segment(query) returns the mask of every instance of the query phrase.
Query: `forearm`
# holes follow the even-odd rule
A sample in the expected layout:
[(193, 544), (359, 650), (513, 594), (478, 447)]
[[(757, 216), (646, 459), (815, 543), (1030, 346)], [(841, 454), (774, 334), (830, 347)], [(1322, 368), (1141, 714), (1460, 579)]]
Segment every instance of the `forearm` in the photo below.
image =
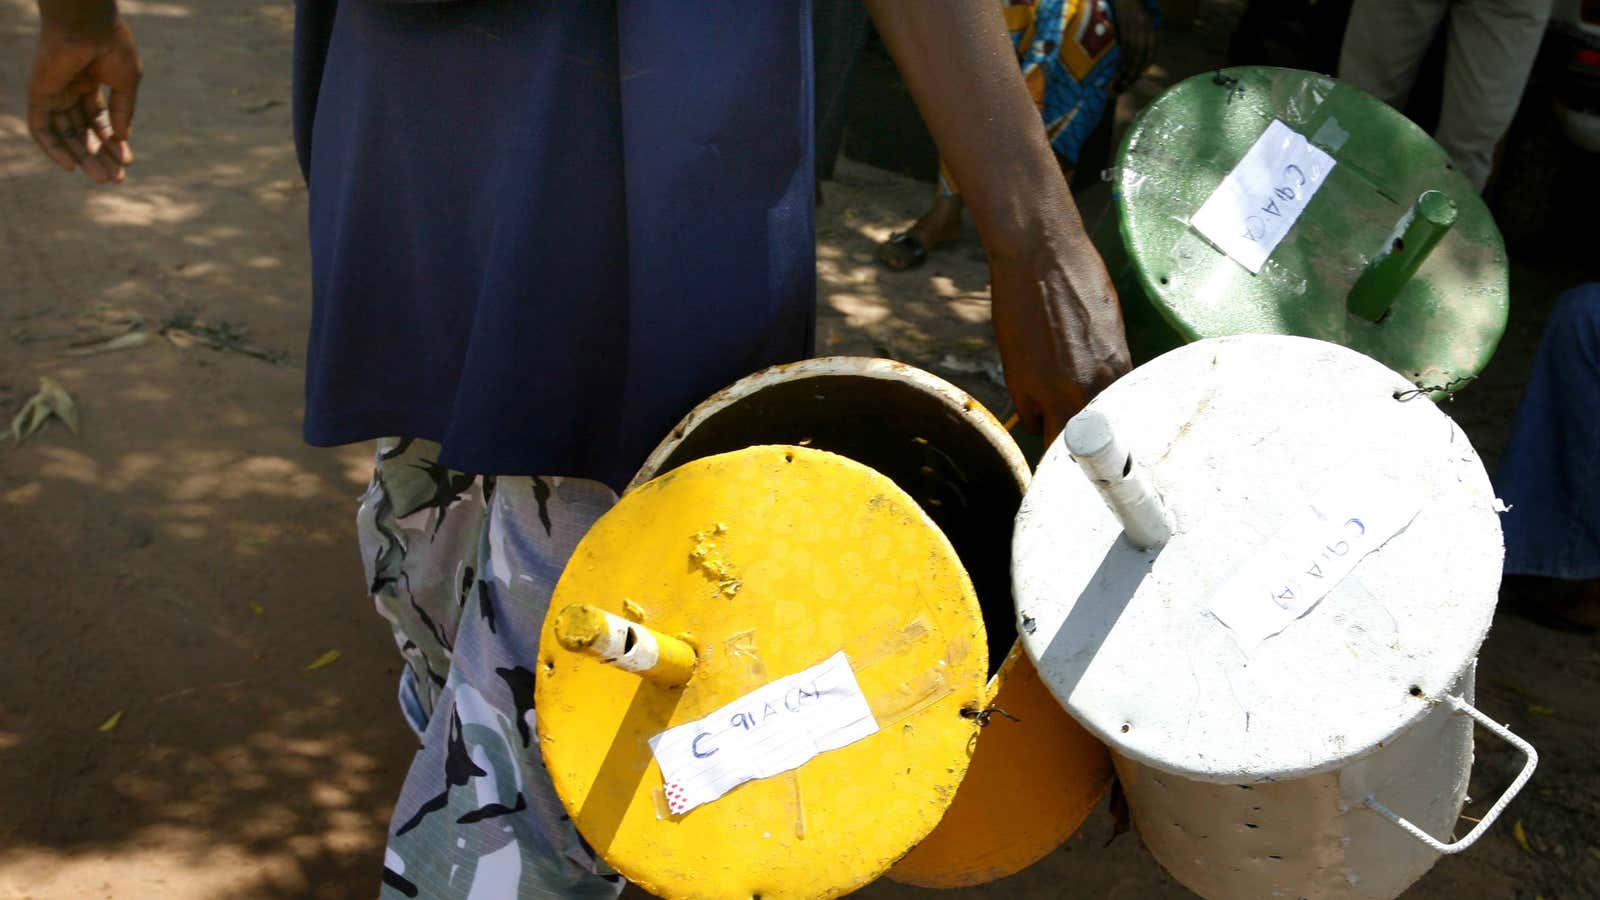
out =
[(1063, 241), (1087, 244), (1072, 197), (1045, 135), (1039, 114), (1027, 91), (998, 4), (982, 0), (866, 0), (877, 29), (894, 58), (947, 165), (955, 177), (991, 257), (1010, 258), (1042, 252), (1049, 243)]
[(116, 0), (38, 0), (38, 6), (43, 27), (48, 30), (77, 36), (102, 36), (110, 33), (118, 15)]

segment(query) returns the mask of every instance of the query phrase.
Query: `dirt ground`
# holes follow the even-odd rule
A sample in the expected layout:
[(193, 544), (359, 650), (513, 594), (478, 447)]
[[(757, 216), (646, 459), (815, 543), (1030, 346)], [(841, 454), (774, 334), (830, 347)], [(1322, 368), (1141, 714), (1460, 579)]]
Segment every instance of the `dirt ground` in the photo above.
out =
[[(302, 346), (309, 313), (304, 194), (290, 144), (288, 67), (291, 4), (258, 0), (122, 0), (148, 63), (134, 143), (140, 159), (124, 186), (106, 190), (49, 170), (27, 139), (20, 115), (23, 73), (32, 48), (32, 0), (0, 0), (0, 411), (9, 417), (48, 375), (73, 394), (83, 420), (76, 436), (55, 422), (19, 448), (0, 443), (0, 898), (357, 898), (374, 893), (390, 806), (414, 746), (393, 699), (399, 658), (366, 597), (352, 530), (356, 498), (370, 471), (365, 447), (314, 451), (300, 444)], [(1600, 897), (1600, 647), (1593, 638), (1560, 633), (1502, 614), (1481, 658), (1479, 705), (1537, 744), (1545, 756), (1535, 781), (1478, 848), (1437, 865), (1410, 897)], [(844, 161), (819, 219), (820, 352), (893, 355), (953, 378), (999, 409), (1004, 395), (990, 377), (986, 268), (973, 236), (913, 274), (887, 275), (872, 262), (872, 245), (926, 202), (926, 185)], [(1109, 820), (1098, 813), (1078, 838), (1024, 874), (958, 897), (1184, 897), (1130, 834), (1109, 843)], [(1519, 267), (1513, 326), (1491, 370), (1451, 408), (1490, 460), (1496, 459), (1549, 300), (1578, 276), (1569, 265)], [(1120, 117), (1172, 79), (1213, 64), (1235, 3), (1210, 4), (1193, 32), (1172, 36), (1160, 70), (1124, 101)], [(1491, 798), (1515, 770), (1510, 751), (1480, 740), (1472, 795)], [(919, 893), (881, 884), (861, 893), (881, 900)], [(307, 671), (330, 650), (338, 660)]]

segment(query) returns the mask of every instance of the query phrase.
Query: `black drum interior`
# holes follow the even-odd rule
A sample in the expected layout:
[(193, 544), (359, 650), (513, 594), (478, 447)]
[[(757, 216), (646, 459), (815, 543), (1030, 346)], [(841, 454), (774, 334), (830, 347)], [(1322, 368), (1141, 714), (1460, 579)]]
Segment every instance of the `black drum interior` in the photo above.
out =
[(885, 475), (917, 501), (948, 538), (969, 573), (981, 605), (986, 631), (991, 676), (999, 667), (1017, 637), (1010, 584), (1011, 534), (1023, 494), (1004, 458), (976, 429), (938, 398), (900, 381), (852, 375), (823, 375), (774, 384), (739, 399), (698, 424), (671, 453), (658, 470), (661, 474), (694, 459), (762, 444), (791, 444), (829, 451), (860, 462)]

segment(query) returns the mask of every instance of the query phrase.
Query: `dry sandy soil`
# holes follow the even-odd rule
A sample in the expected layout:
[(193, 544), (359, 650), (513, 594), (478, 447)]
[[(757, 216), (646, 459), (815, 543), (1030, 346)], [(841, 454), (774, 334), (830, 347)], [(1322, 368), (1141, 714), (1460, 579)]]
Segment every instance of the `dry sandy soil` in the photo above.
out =
[[(148, 69), (134, 142), (141, 158), (124, 186), (104, 190), (47, 168), (25, 136), (19, 102), (34, 26), (30, 0), (0, 0), (0, 409), (9, 417), (48, 374), (75, 396), (83, 422), (76, 436), (56, 422), (19, 448), (0, 443), (0, 898), (114, 898), (361, 897), (374, 893), (389, 807), (414, 746), (393, 702), (398, 657), (366, 598), (352, 531), (355, 499), (369, 472), (365, 448), (315, 452), (300, 444), (301, 348), (308, 317), (305, 193), (293, 161), (288, 110), (290, 4), (260, 0), (122, 0), (145, 51)], [(1479, 702), (1545, 751), (1538, 778), (1490, 836), (1469, 854), (1442, 862), (1413, 892), (1412, 897), (1594, 897), (1600, 884), (1599, 657), (1596, 642), (1502, 615), (1482, 657)], [(919, 272), (888, 276), (872, 263), (872, 243), (916, 213), (928, 189), (902, 178), (846, 162), (829, 190), (819, 229), (822, 352), (891, 354), (947, 374), (999, 409), (1004, 395), (981, 373), (951, 371), (991, 358), (985, 264), (971, 236)], [(1110, 842), (1108, 820), (1098, 814), (1077, 839), (1026, 873), (962, 897), (1183, 897), (1131, 834)], [(1492, 461), (1557, 277), (1523, 273), (1506, 351), (1455, 409)], [(1225, 33), (1228, 4), (1170, 46), (1165, 76), (1145, 80), (1120, 113), (1178, 73), (1206, 67)], [(1493, 743), (1481, 743), (1472, 794), (1490, 797), (1510, 776), (1515, 760)], [(79, 353), (127, 327), (151, 337), (127, 349)], [(879, 884), (863, 896), (906, 898), (916, 892)], [(306, 666), (333, 649), (339, 660), (309, 672)], [(1513, 841), (1511, 823), (1522, 822), (1528, 846)]]

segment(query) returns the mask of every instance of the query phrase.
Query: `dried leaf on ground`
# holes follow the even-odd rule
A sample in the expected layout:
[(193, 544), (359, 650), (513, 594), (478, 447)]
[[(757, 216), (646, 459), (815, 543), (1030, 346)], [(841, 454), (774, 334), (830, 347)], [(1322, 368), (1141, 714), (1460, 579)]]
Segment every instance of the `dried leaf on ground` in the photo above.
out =
[(124, 714), (124, 710), (118, 710), (98, 726), (98, 731), (104, 733), (110, 732), (114, 730), (120, 722)]
[(12, 329), (11, 338), (16, 343), (24, 345), (39, 342), (62, 341), (73, 347), (83, 347), (105, 343), (127, 333), (145, 329), (146, 319), (141, 313), (133, 310), (105, 307), (80, 316), (73, 322), (70, 328), (59, 329), (45, 329), (22, 327)]
[(340, 650), (329, 650), (305, 667), (304, 671), (313, 671), (331, 665), (340, 659), (341, 655)]
[(151, 336), (149, 332), (138, 330), (124, 333), (105, 341), (85, 346), (76, 347), (67, 351), (68, 355), (83, 356), (131, 348), (141, 346), (149, 342)]
[(86, 346), (105, 342), (125, 333), (145, 330), (147, 321), (144, 315), (135, 310), (106, 307), (98, 309), (77, 319), (74, 325), (75, 335), (71, 343), (76, 346)]
[(997, 354), (992, 353), (961, 357), (947, 352), (935, 366), (940, 369), (957, 374), (968, 375), (982, 375), (999, 387), (1007, 387), (1002, 366)]
[(196, 346), (198, 342), (194, 335), (183, 329), (165, 329), (162, 333), (173, 345), (183, 349), (187, 349)]
[(38, 431), (53, 417), (61, 421), (75, 434), (79, 431), (79, 420), (75, 403), (69, 393), (54, 380), (46, 376), (40, 379), (39, 390), (28, 399), (12, 420), (10, 430), (12, 439), (19, 444)]
[(246, 341), (246, 330), (226, 321), (210, 324), (189, 313), (179, 313), (163, 321), (159, 332), (177, 347), (184, 348), (200, 345), (222, 352), (236, 352), (272, 363), (284, 362), (288, 355), (284, 352), (265, 348)]
[(1522, 850), (1530, 855), (1534, 854), (1522, 822), (1520, 819), (1513, 824), (1512, 833), (1515, 840)]

